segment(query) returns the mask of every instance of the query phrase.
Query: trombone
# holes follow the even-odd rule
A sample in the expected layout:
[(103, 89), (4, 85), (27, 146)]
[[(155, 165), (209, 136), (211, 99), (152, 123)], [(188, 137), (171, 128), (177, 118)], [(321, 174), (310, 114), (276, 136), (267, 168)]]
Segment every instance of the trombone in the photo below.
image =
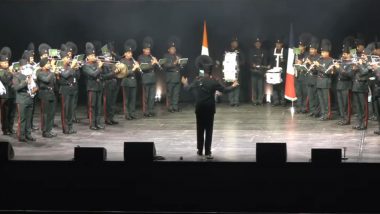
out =
[(95, 58), (97, 59), (95, 60), (100, 61), (104, 63), (115, 64), (120, 63), (120, 61), (113, 60), (111, 57), (99, 56)]

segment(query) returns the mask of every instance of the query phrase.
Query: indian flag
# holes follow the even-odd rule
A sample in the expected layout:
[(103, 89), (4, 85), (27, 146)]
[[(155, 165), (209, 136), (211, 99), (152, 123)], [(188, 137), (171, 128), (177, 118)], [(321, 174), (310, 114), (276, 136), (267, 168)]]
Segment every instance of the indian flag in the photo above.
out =
[(207, 30), (206, 21), (204, 21), (203, 30), (203, 39), (202, 46), (201, 55), (206, 55), (208, 56), (209, 54), (208, 43)]

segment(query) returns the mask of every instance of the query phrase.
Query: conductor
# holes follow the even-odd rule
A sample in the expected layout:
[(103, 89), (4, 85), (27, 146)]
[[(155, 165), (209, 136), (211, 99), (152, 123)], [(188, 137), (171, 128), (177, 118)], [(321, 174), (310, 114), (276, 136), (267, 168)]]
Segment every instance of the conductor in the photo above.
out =
[(186, 90), (192, 91), (195, 96), (196, 104), (195, 112), (196, 116), (197, 132), (197, 155), (202, 156), (203, 154), (203, 146), (205, 149), (205, 154), (207, 159), (213, 159), (211, 148), (213, 128), (215, 109), (215, 101), (214, 97), (217, 90), (223, 93), (227, 93), (231, 91), (240, 84), (236, 81), (229, 87), (225, 87), (212, 77), (213, 60), (209, 56), (201, 55), (196, 58), (195, 63), (196, 69), (200, 72), (198, 77), (189, 85), (187, 78), (183, 77), (181, 81)]

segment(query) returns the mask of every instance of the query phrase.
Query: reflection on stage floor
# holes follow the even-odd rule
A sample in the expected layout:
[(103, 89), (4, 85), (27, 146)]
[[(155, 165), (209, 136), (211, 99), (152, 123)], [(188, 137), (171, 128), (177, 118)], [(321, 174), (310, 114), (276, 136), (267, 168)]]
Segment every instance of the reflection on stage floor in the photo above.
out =
[[(237, 108), (231, 107), (226, 104), (218, 104), (215, 119), (212, 149), (215, 161), (255, 161), (255, 143), (260, 142), (287, 142), (288, 162), (306, 162), (310, 160), (311, 154), (311, 148), (346, 148), (347, 162), (380, 162), (380, 137), (372, 133), (377, 127), (377, 122), (369, 121), (369, 128), (364, 131), (357, 131), (348, 126), (336, 126), (337, 120), (319, 121), (304, 114), (291, 115), (289, 107), (273, 107), (269, 105), (255, 106), (244, 104)], [(0, 136), (1, 139), (10, 141), (14, 147), (16, 160), (72, 160), (75, 146), (103, 147), (107, 149), (107, 160), (123, 160), (123, 142), (128, 141), (154, 141), (158, 155), (163, 156), (169, 161), (179, 161), (181, 157), (186, 161), (205, 161), (196, 155), (196, 140), (194, 107), (190, 104), (186, 104), (180, 113), (169, 113), (163, 105), (156, 106), (157, 116), (152, 118), (141, 118), (131, 121), (125, 120), (122, 114), (118, 114), (116, 118), (120, 123), (116, 125), (107, 125), (105, 130), (99, 131), (89, 131), (85, 108), (79, 108), (80, 123), (73, 125), (79, 133), (72, 135), (64, 135), (59, 127), (54, 128), (59, 137), (50, 139), (41, 137), (41, 131), (33, 131), (33, 136), (37, 138), (37, 142), (28, 144), (18, 142), (14, 137)], [(60, 126), (60, 119), (58, 111), (54, 122)], [(39, 115), (35, 114), (35, 124), (39, 124)]]

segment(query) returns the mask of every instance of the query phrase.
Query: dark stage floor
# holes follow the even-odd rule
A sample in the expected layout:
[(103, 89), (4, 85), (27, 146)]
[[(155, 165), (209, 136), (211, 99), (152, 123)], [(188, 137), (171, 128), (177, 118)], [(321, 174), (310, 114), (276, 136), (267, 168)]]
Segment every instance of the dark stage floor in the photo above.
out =
[[(302, 162), (309, 161), (311, 154), (311, 148), (341, 148), (346, 147), (347, 162), (380, 162), (380, 137), (373, 134), (377, 124), (373, 121), (369, 121), (369, 129), (365, 131), (357, 131), (348, 126), (336, 126), (336, 120), (322, 122), (302, 114), (297, 114), (292, 118), (289, 107), (253, 106), (248, 104), (244, 104), (238, 108), (232, 108), (225, 104), (218, 104), (214, 128), (213, 149), (214, 161), (255, 161), (255, 142), (287, 142), (288, 162)], [(157, 116), (153, 118), (141, 118), (137, 120), (129, 121), (125, 120), (122, 115), (116, 115), (120, 125), (107, 126), (105, 130), (99, 131), (89, 130), (84, 108), (79, 108), (79, 117), (82, 121), (78, 124), (74, 124), (79, 134), (71, 135), (63, 135), (59, 126), (55, 130), (59, 136), (52, 139), (42, 138), (40, 130), (33, 133), (38, 142), (31, 144), (20, 143), (12, 137), (0, 135), (1, 140), (9, 140), (14, 147), (16, 160), (69, 160), (73, 158), (74, 146), (83, 146), (106, 147), (108, 160), (123, 160), (123, 141), (154, 141), (158, 154), (170, 161), (180, 160), (181, 155), (185, 161), (202, 161), (203, 159), (196, 156), (195, 114), (192, 105), (189, 104), (183, 107), (183, 111), (179, 113), (170, 113), (165, 110), (163, 105), (156, 105)], [(57, 111), (56, 122), (60, 126), (60, 117)], [(36, 114), (36, 124), (39, 124), (39, 118)]]

